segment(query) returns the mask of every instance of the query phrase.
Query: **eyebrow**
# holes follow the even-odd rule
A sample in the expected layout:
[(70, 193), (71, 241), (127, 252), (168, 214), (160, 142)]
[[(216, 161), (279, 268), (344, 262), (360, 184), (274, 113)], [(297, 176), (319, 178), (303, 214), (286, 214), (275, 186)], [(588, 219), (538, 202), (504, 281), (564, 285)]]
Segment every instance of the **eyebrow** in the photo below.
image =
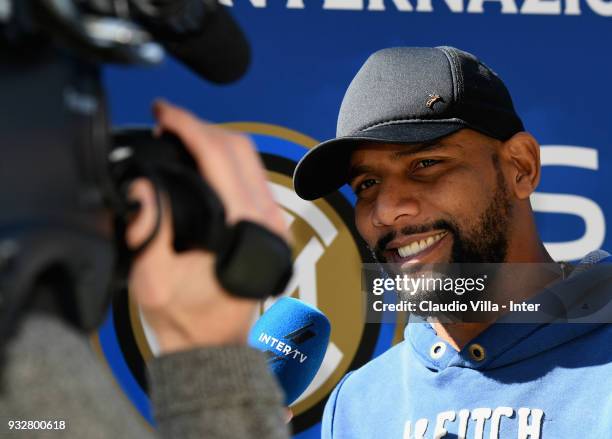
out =
[[(418, 144), (418, 145), (412, 148), (392, 152), (390, 156), (392, 161), (395, 161), (405, 157), (418, 154), (423, 152), (427, 152), (447, 147), (457, 146), (462, 149), (461, 145), (441, 143), (437, 141), (431, 141)], [(349, 183), (358, 176), (373, 171), (372, 167), (365, 165), (350, 166), (347, 178), (347, 182)]]
[(439, 149), (450, 146), (450, 145), (437, 142), (438, 141), (433, 141), (420, 144), (414, 148), (406, 149), (400, 151), (396, 151), (391, 154), (391, 159), (396, 160), (409, 156), (418, 154), (424, 152), (428, 152), (434, 150)]

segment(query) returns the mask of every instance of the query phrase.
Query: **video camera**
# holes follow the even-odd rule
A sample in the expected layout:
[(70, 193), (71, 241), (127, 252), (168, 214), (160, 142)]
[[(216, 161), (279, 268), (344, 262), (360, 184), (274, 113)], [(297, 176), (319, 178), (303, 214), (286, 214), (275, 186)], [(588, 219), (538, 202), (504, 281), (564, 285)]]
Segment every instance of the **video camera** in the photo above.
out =
[(101, 63), (156, 64), (163, 59), (164, 49), (201, 76), (216, 83), (232, 82), (242, 76), (249, 65), (249, 46), (237, 24), (216, 0), (0, 0), (0, 48), (2, 112), (0, 119), (0, 315), (0, 341), (4, 341), (35, 294), (53, 295), (67, 320), (86, 331), (98, 326), (108, 307), (112, 292), (123, 282), (136, 251), (128, 250), (123, 235), (131, 211), (138, 208), (127, 201), (126, 188), (133, 179), (142, 176), (150, 179), (159, 193), (164, 192), (171, 201), (176, 251), (203, 249), (217, 253), (217, 276), (222, 286), (235, 295), (257, 299), (282, 292), (291, 275), (291, 251), (285, 242), (261, 226), (244, 221), (230, 227), (226, 223), (222, 202), (197, 171), (197, 166), (177, 137), (167, 134), (155, 138), (149, 129), (127, 129), (112, 133), (108, 123), (104, 92), (100, 77)]

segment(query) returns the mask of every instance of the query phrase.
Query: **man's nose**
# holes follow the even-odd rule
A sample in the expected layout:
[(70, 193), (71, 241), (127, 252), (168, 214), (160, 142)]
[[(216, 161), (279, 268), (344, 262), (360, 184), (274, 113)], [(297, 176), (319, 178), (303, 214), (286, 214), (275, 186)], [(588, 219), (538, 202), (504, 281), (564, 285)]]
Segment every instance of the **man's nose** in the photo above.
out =
[(375, 203), (372, 220), (375, 226), (389, 226), (396, 225), (397, 223), (420, 214), (421, 210), (420, 202), (417, 196), (417, 191), (399, 184), (389, 182), (383, 183), (379, 189)]

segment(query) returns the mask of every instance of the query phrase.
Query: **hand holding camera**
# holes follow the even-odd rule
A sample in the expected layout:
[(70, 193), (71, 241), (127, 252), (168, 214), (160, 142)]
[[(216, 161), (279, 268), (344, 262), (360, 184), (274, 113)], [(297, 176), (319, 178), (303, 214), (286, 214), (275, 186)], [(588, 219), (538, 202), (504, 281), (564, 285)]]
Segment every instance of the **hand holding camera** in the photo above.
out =
[[(143, 172), (141, 177), (130, 180), (126, 197), (139, 208), (129, 219), (125, 232), (125, 240), (130, 251), (147, 244), (132, 259), (129, 289), (133, 298), (141, 307), (148, 322), (156, 333), (163, 352), (187, 349), (195, 346), (244, 343), (256, 309), (257, 301), (267, 295), (281, 292), (291, 272), (288, 246), (278, 237), (288, 238), (281, 211), (272, 198), (260, 159), (248, 138), (205, 123), (186, 111), (165, 102), (156, 102), (154, 110), (158, 123), (156, 136), (176, 135), (193, 159), (202, 177), (200, 183), (210, 185), (212, 191), (205, 193), (201, 205), (216, 205), (209, 200), (218, 194), (217, 210), (221, 208), (222, 227), (215, 223), (215, 207), (199, 215), (195, 214), (199, 200), (175, 197), (177, 192), (185, 194), (187, 187), (173, 191), (168, 184), (168, 172), (164, 173), (166, 184), (155, 177)], [(266, 262), (266, 267), (260, 266), (253, 254), (258, 251)], [(200, 232), (196, 230), (204, 220), (209, 221)], [(189, 222), (189, 216), (202, 219), (197, 223)], [(158, 213), (158, 198), (161, 198), (161, 213)], [(185, 164), (174, 169), (186, 169)], [(211, 233), (218, 236), (205, 236)]]

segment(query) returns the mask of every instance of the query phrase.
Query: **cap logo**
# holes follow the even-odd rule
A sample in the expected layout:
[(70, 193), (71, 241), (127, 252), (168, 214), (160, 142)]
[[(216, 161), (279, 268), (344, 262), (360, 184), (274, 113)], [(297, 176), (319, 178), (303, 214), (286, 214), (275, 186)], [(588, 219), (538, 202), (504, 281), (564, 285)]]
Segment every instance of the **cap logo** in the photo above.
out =
[(435, 103), (440, 102), (444, 102), (443, 98), (440, 95), (436, 94), (429, 94), (428, 97), (429, 98), (426, 103), (427, 108), (432, 109), (433, 111), (433, 107)]

